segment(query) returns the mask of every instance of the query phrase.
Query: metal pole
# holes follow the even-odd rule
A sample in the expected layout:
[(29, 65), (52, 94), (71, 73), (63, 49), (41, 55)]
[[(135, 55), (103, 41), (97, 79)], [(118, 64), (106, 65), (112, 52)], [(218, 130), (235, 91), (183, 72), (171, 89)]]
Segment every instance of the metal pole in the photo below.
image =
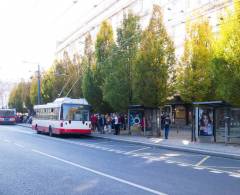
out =
[(144, 132), (144, 136), (146, 136), (146, 124), (145, 126), (146, 123), (145, 114), (144, 112), (143, 120), (143, 124)]
[(130, 120), (130, 112), (128, 108), (128, 134), (131, 135), (131, 131)]
[(229, 141), (229, 121), (230, 117), (225, 117), (225, 129), (224, 127), (225, 131), (225, 137), (224, 135), (225, 139), (225, 143), (226, 145)]
[(198, 137), (199, 131), (199, 106), (195, 107), (195, 122), (194, 137), (195, 142), (196, 141), (200, 138)]
[(38, 63), (38, 69), (37, 73), (38, 81), (38, 105), (41, 104), (41, 99), (40, 86), (40, 66)]

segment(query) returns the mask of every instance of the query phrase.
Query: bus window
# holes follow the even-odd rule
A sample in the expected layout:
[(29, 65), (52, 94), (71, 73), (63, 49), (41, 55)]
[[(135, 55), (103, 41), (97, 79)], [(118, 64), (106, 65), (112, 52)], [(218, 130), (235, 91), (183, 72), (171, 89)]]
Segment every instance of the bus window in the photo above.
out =
[(88, 107), (81, 105), (64, 104), (62, 108), (63, 110), (61, 119), (62, 118), (64, 120), (81, 121), (89, 121), (89, 112)]
[(15, 111), (11, 110), (0, 110), (0, 116), (6, 117), (9, 116), (15, 116)]

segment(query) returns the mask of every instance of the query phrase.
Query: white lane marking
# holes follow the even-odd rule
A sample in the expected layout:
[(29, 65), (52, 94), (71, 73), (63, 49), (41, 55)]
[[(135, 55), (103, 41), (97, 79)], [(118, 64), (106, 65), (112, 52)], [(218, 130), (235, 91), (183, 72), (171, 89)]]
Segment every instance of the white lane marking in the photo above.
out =
[(125, 153), (126, 151), (117, 150), (117, 152), (116, 151), (116, 150), (111, 148), (100, 146), (95, 145), (97, 144), (88, 144), (79, 142), (71, 141), (64, 140), (55, 138), (51, 138), (49, 137), (47, 138), (62, 142), (66, 143), (71, 144), (82, 146), (88, 147), (90, 148), (99, 149), (104, 151), (119, 153)]
[[(210, 168), (217, 168), (230, 169), (240, 169), (240, 167), (235, 167), (221, 166), (207, 166)], [(239, 171), (240, 173), (240, 170), (238, 170)]]
[[(107, 142), (105, 143), (102, 144), (103, 143), (98, 143), (94, 144), (94, 143), (91, 145), (98, 145), (96, 144), (100, 145), (100, 144), (104, 145), (105, 147), (105, 145), (114, 147), (118, 147), (118, 145), (114, 144), (107, 144)], [(121, 145), (119, 146), (124, 148), (125, 147), (130, 148), (138, 146), (136, 145)]]
[(107, 144), (105, 143), (113, 142), (111, 141), (106, 141), (102, 142), (92, 143), (94, 145)]
[(220, 171), (212, 170), (213, 171), (209, 171), (209, 172), (219, 174), (224, 172)]
[(233, 177), (240, 178), (240, 174), (229, 174), (229, 176)]
[(168, 161), (164, 161), (169, 164), (173, 164), (174, 162), (170, 160), (166, 160)]
[(130, 154), (140, 151), (150, 148), (151, 147), (145, 147), (143, 148), (142, 148), (134, 150), (124, 153), (125, 154)]
[(204, 157), (200, 162), (199, 160), (198, 164), (197, 162), (195, 166), (199, 166), (209, 158), (211, 157), (209, 156)]
[(202, 167), (193, 167), (193, 169), (200, 170), (204, 170), (206, 168)]
[(24, 146), (20, 144), (16, 143), (13, 144), (19, 147), (24, 148)]
[(34, 134), (34, 132), (30, 130), (29, 131), (21, 130), (17, 129), (19, 130), (11, 128), (7, 128), (6, 127), (7, 131), (11, 131), (21, 133), (30, 134)]
[[(184, 163), (186, 164), (193, 167), (195, 169), (201, 170), (203, 169), (216, 171), (220, 171), (224, 173), (231, 174), (233, 174), (235, 177), (235, 174), (239, 174), (238, 172), (228, 171), (223, 170), (210, 167), (206, 166), (202, 166), (200, 167), (199, 165), (199, 167), (193, 164), (188, 163)], [(82, 146), (89, 147), (93, 148), (93, 145), (89, 144), (85, 144), (73, 141), (70, 141), (57, 138), (51, 137), (44, 136), (47, 138), (46, 139), (54, 140), (59, 142), (63, 142), (65, 143), (78, 145)], [(45, 135), (40, 135), (33, 133), (35, 132), (30, 133), (32, 132), (20, 131), (24, 133), (31, 134), (41, 137), (42, 137)], [(172, 161), (172, 162), (177, 164), (177, 163), (181, 164), (183, 162), (177, 161)], [(149, 156), (144, 156), (141, 158), (148, 159), (151, 157)], [(109, 150), (106, 147), (105, 151), (111, 151), (112, 152), (113, 150), (109, 148)], [(127, 152), (123, 152), (124, 155)], [(10, 143), (10, 142), (8, 139), (7, 141)], [(195, 156), (199, 156), (199, 155), (193, 155)], [(17, 130), (12, 130), (15, 131)], [(201, 156), (203, 155), (200, 155), (200, 157)], [(5, 141), (4, 139), (3, 141)]]
[(5, 142), (9, 143), (11, 142), (7, 139), (2, 140)]
[(106, 177), (113, 180), (120, 182), (142, 190), (155, 194), (162, 195), (167, 195), (164, 193), (150, 188), (131, 182), (117, 177), (98, 171), (81, 165), (67, 160), (65, 160), (61, 158), (51, 155), (48, 154), (37, 150), (31, 149), (33, 150), (30, 150), (34, 152), (50, 158), (52, 158), (59, 161), (63, 162), (82, 169), (96, 174), (101, 176)]
[(188, 166), (190, 165), (183, 163), (181, 163), (177, 165), (184, 167)]

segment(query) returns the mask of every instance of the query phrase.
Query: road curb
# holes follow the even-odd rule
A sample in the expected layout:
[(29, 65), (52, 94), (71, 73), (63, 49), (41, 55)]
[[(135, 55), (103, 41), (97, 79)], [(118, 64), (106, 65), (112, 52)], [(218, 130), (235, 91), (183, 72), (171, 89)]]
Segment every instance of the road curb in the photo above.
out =
[(140, 141), (130, 140), (120, 139), (122, 138), (107, 137), (100, 135), (95, 135), (93, 134), (90, 136), (95, 137), (102, 138), (112, 140), (124, 142), (139, 144), (141, 145), (148, 146), (156, 147), (161, 148), (178, 151), (188, 152), (198, 154), (208, 155), (213, 156), (227, 158), (233, 159), (240, 160), (240, 155), (236, 154), (232, 154), (220, 152), (207, 150), (200, 149), (194, 148), (189, 148), (178, 146), (173, 146), (161, 144), (162, 145), (151, 143), (142, 142)]

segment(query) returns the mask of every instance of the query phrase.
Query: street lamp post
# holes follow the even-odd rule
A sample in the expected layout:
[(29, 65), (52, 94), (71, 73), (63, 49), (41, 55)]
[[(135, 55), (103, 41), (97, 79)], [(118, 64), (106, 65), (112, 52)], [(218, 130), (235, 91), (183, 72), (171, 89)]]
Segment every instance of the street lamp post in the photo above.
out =
[(38, 91), (37, 95), (38, 93), (37, 102), (38, 105), (41, 104), (41, 91), (40, 93), (41, 89), (41, 84), (40, 80), (41, 78), (40, 67), (39, 63), (27, 61), (24, 60), (23, 63), (24, 63), (38, 64), (37, 74), (38, 84)]

